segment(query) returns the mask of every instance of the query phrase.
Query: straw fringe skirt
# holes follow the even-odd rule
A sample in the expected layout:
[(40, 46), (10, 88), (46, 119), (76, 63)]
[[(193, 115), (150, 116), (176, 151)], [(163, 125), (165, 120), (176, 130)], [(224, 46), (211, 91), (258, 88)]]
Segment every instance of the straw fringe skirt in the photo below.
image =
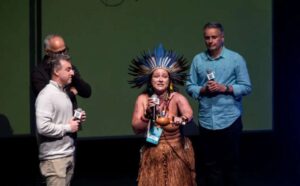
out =
[(143, 146), (141, 150), (141, 155), (139, 172), (138, 179), (138, 186), (196, 186), (196, 180), (195, 165), (194, 152), (191, 141), (187, 138), (183, 138), (185, 139), (170, 143), (161, 141), (157, 146)]

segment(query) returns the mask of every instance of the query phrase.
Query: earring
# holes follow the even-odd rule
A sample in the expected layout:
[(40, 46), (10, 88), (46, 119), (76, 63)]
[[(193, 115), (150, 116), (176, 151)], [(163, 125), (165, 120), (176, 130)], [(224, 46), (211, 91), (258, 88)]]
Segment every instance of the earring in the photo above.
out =
[(171, 81), (170, 86), (169, 88), (170, 92), (174, 92), (174, 90), (173, 83)]

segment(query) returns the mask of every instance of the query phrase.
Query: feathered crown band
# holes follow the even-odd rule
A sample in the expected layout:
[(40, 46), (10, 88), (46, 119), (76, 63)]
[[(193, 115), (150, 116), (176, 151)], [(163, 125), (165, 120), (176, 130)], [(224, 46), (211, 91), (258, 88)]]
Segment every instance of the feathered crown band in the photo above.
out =
[(166, 51), (163, 47), (161, 43), (157, 48), (155, 48), (153, 52), (148, 51), (147, 53), (143, 52), (142, 56), (136, 58), (132, 60), (132, 64), (129, 67), (129, 74), (133, 76), (133, 80), (127, 81), (132, 84), (132, 88), (136, 87), (141, 88), (145, 84), (149, 82), (153, 71), (159, 68), (164, 69), (168, 71), (170, 76), (170, 80), (175, 84), (184, 85), (185, 80), (187, 75), (185, 72), (188, 68), (186, 59), (182, 56), (179, 57), (175, 52), (171, 51)]

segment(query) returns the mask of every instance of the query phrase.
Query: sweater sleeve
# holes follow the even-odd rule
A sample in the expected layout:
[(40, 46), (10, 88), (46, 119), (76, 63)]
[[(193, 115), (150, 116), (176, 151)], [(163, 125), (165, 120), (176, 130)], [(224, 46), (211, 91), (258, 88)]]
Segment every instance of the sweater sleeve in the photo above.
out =
[(71, 132), (71, 128), (69, 124), (65, 123), (54, 123), (53, 114), (54, 110), (53, 105), (50, 100), (52, 100), (51, 99), (43, 95), (39, 95), (37, 98), (36, 103), (36, 118), (37, 132), (41, 135), (54, 138), (58, 138), (63, 137), (66, 133)]

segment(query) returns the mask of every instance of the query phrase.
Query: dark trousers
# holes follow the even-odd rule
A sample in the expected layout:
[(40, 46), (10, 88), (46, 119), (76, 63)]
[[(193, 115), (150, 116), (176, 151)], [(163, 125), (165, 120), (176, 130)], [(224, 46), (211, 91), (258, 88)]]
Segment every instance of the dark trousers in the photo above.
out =
[(234, 123), (227, 128), (219, 130), (210, 130), (200, 127), (199, 131), (200, 139), (199, 145), (200, 143), (200, 160), (201, 164), (200, 173), (203, 180), (200, 182), (205, 186), (237, 186), (238, 184), (239, 153), (240, 137), (242, 130), (242, 121), (240, 116)]

